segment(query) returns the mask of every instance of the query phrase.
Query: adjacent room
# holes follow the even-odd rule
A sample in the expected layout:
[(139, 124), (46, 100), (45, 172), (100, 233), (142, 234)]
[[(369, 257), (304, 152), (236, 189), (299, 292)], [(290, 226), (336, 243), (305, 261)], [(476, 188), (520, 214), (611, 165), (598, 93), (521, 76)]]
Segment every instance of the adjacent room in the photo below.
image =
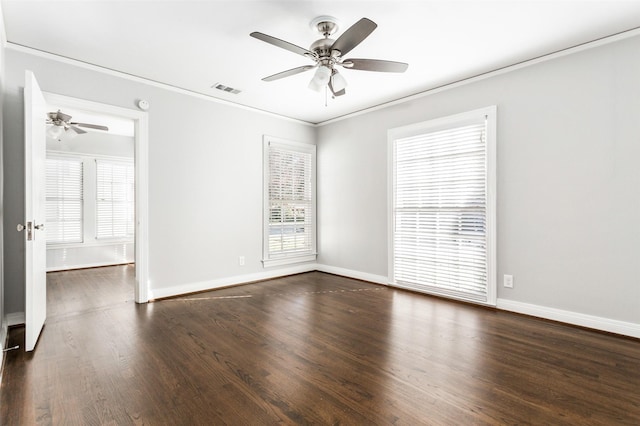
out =
[(0, 1), (0, 200), (0, 343), (0, 424), (402, 424), (419, 425), (500, 424), (640, 425), (640, 166), (640, 2), (634, 1), (225, 1)]

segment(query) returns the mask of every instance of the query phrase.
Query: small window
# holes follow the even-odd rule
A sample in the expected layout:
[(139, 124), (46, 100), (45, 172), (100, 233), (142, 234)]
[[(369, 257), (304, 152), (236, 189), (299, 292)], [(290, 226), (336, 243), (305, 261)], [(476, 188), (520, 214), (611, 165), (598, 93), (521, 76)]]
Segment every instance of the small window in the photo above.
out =
[(81, 159), (67, 158), (46, 158), (46, 236), (47, 244), (78, 243), (83, 242), (83, 163)]
[(135, 187), (134, 166), (133, 162), (123, 162), (98, 159), (96, 163), (97, 190), (96, 195), (96, 239), (133, 239), (135, 230), (135, 216), (134, 193)]
[(316, 164), (316, 149), (314, 145), (283, 141), (265, 137), (264, 142), (264, 233), (263, 262), (266, 267), (315, 260), (316, 254), (315, 170)]

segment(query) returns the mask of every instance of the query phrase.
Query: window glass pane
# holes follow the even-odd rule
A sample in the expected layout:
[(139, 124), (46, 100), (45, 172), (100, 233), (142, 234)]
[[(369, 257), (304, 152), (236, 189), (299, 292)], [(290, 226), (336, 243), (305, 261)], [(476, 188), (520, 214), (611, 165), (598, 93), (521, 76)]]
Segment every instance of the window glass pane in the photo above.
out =
[(100, 239), (119, 238), (133, 238), (135, 230), (135, 194), (134, 167), (133, 163), (119, 162), (103, 160), (96, 160), (96, 169), (97, 189), (96, 196), (96, 238)]
[(46, 163), (46, 228), (47, 244), (68, 243), (82, 243), (83, 231), (83, 164), (81, 159), (61, 158), (47, 158)]
[(468, 299), (487, 301), (487, 191), (486, 122), (483, 116), (474, 123), (452, 124), (449, 128), (429, 131), (394, 141), (394, 176), (393, 199), (394, 206), (393, 255), (394, 281), (400, 285), (419, 290), (458, 296)]

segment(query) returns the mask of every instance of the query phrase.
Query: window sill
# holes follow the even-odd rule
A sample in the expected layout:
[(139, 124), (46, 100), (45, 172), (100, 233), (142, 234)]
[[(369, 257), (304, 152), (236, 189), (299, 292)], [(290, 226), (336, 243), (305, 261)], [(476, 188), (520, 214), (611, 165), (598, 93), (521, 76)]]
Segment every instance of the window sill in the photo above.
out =
[(289, 257), (273, 259), (266, 259), (262, 260), (264, 268), (271, 267), (280, 266), (298, 263), (316, 261), (316, 254), (310, 254), (308, 255), (299, 256), (293, 257)]
[(93, 247), (108, 246), (118, 245), (125, 244), (130, 244), (134, 243), (134, 240), (100, 240), (98, 241), (88, 242), (66, 243), (51, 243), (47, 244), (47, 249), (60, 249), (83, 248)]

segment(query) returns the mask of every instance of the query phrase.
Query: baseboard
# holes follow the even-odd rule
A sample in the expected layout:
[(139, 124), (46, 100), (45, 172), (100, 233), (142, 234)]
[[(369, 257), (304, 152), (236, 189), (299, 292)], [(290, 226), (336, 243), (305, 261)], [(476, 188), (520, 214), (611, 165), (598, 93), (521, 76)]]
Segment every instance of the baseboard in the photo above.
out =
[(498, 299), (497, 304), (497, 308), (503, 310), (532, 316), (598, 330), (632, 337), (636, 338), (640, 338), (640, 324), (627, 322), (573, 312), (515, 301), (504, 299)]
[(165, 288), (153, 289), (149, 289), (149, 300), (158, 299), (177, 296), (192, 293), (217, 289), (227, 287), (258, 281), (318, 270), (315, 263), (310, 263), (290, 267), (271, 270), (250, 274), (228, 277), (213, 280), (184, 284)]
[[(260, 272), (180, 285), (164, 288), (149, 290), (149, 300), (178, 296), (186, 294), (217, 289), (290, 275), (314, 271), (324, 272), (383, 285), (388, 285), (388, 277), (329, 265), (311, 263), (270, 270)], [(532, 316), (631, 337), (640, 338), (640, 324), (632, 323), (584, 314), (553, 308), (504, 299), (498, 299), (496, 305), (498, 309)], [(23, 324), (25, 320), (24, 312), (7, 314), (7, 326)]]
[[(7, 321), (1, 318), (0, 319), (0, 349), (4, 349), (7, 347), (8, 341), (8, 328)], [(4, 369), (4, 358), (5, 352), (2, 350), (0, 353), (0, 385), (2, 384), (2, 380)]]
[(329, 273), (342, 276), (366, 281), (379, 284), (388, 285), (388, 278), (385, 276), (377, 275), (359, 271), (349, 269), (326, 265), (320, 264), (315, 264), (317, 271)]
[(6, 322), (8, 327), (19, 325), (24, 325), (25, 323), (25, 313), (23, 312), (13, 312), (15, 313), (10, 313), (6, 315)]
[(55, 272), (62, 271), (83, 269), (94, 268), (109, 266), (116, 266), (130, 264), (134, 263), (133, 260), (130, 262), (123, 262), (119, 263), (107, 262), (101, 262), (81, 264), (60, 266), (56, 267), (51, 267), (46, 269), (46, 272)]
[[(504, 299), (498, 299), (496, 307), (501, 310), (513, 312), (574, 325), (631, 337), (640, 338), (640, 324), (632, 323), (568, 311), (520, 302)], [(337, 267), (320, 264), (316, 264), (316, 270), (375, 283), (380, 284), (388, 285), (388, 277)]]

